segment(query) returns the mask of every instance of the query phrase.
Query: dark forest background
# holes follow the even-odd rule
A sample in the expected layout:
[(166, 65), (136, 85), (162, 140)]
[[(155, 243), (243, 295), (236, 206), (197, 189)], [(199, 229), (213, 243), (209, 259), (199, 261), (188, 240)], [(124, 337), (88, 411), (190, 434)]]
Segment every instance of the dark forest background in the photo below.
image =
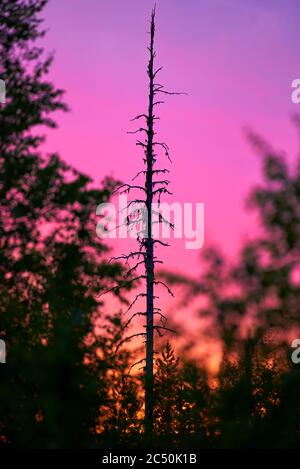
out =
[[(160, 274), (175, 288), (180, 287), (178, 301), (196, 307), (199, 320), (208, 319), (208, 325), (198, 340), (213, 339), (222, 344), (222, 358), (218, 375), (212, 377), (203, 363), (184, 354), (177, 357), (172, 346), (173, 337), (163, 339), (155, 364), (155, 411), (154, 434), (150, 442), (144, 438), (142, 371), (128, 373), (140, 351), (124, 346), (116, 350), (116, 345), (124, 339), (124, 320), (118, 309), (107, 314), (98, 292), (119, 284), (113, 293), (125, 310), (132, 285), (130, 280), (124, 284), (124, 267), (117, 262), (107, 262), (107, 245), (96, 237), (95, 206), (109, 200), (117, 182), (103, 176), (102, 187), (95, 189), (90, 178), (69, 166), (56, 154), (42, 155), (43, 129), (55, 127), (53, 113), (67, 110), (63, 92), (46, 79), (53, 58), (37, 45), (44, 34), (41, 19), (46, 0), (0, 0), (0, 76), (7, 84), (7, 102), (0, 107), (0, 337), (7, 343), (7, 363), (0, 366), (0, 447), (39, 448), (100, 448), (106, 446), (141, 446), (146, 445), (207, 448), (300, 448), (300, 367), (291, 360), (291, 337), (296, 338), (299, 330), (300, 266), (300, 154), (295, 158), (293, 166), (260, 137), (250, 132), (246, 135), (261, 161), (261, 184), (251, 189), (247, 203), (256, 213), (261, 226), (260, 235), (243, 246), (236, 261), (231, 264), (217, 248), (206, 248), (200, 260), (202, 271), (200, 278), (193, 279), (165, 271)], [(292, 121), (296, 131), (300, 133), (300, 121), (297, 117)]]

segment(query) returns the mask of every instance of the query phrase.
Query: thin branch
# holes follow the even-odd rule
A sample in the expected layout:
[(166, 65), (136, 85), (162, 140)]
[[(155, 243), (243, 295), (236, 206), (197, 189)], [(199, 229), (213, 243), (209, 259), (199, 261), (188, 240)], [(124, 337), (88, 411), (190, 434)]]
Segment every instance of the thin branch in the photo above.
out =
[(121, 282), (117, 285), (103, 292), (96, 295), (96, 298), (100, 298), (102, 296), (115, 290), (117, 290), (126, 286), (130, 286), (132, 282), (139, 280), (142, 278), (144, 278), (144, 276), (139, 276), (132, 279), (125, 281)]
[(164, 68), (162, 66), (158, 68), (153, 74), (153, 78), (155, 78), (155, 76)]
[(160, 180), (156, 181), (153, 181), (152, 185), (154, 186), (160, 184), (165, 185), (169, 185), (170, 183), (170, 181), (168, 180)]
[(153, 283), (157, 285), (159, 285), (159, 284), (165, 287), (170, 295), (173, 297), (174, 297), (174, 295), (172, 291), (164, 282), (155, 280), (154, 281)]
[(143, 332), (141, 333), (137, 333), (127, 337), (121, 341), (119, 343), (116, 348), (115, 352), (115, 356), (121, 346), (125, 343), (131, 340), (136, 337), (144, 336), (145, 338), (146, 334), (147, 333)]
[(171, 245), (167, 243), (157, 239), (156, 239), (152, 241), (154, 242), (152, 243), (156, 243), (161, 245), (165, 247), (169, 247)]
[(166, 332), (171, 332), (176, 334), (178, 333), (174, 330), (167, 327), (163, 326), (154, 325), (153, 328), (153, 329), (161, 331), (160, 330), (168, 331)]
[(126, 329), (130, 324), (135, 317), (144, 316), (148, 315), (147, 314), (146, 312), (137, 312), (133, 314), (128, 320), (122, 328), (122, 331)]
[(125, 210), (127, 210), (132, 206), (130, 205), (137, 204), (142, 204), (146, 205), (146, 201), (142, 199), (136, 199), (131, 201), (125, 206), (127, 207), (124, 207), (119, 211), (120, 213)]
[(133, 181), (142, 174), (146, 175), (145, 174), (148, 172), (145, 170), (141, 170), (143, 171), (139, 171), (132, 179), (132, 181)]
[(136, 252), (132, 252), (127, 255), (123, 255), (115, 257), (113, 257), (108, 261), (111, 262), (113, 260), (126, 260), (126, 261), (130, 259), (130, 258), (134, 258), (135, 256), (139, 257), (141, 255), (145, 256), (147, 254), (143, 251), (134, 251)]
[(146, 360), (146, 358), (142, 358), (142, 359), (138, 361), (132, 365), (131, 366), (129, 369), (128, 374), (128, 375), (130, 374), (132, 369), (136, 366), (142, 363)]
[(137, 263), (137, 264), (129, 269), (129, 270), (126, 275), (126, 276), (130, 276), (132, 272), (133, 272), (141, 265), (145, 263), (145, 261), (143, 260), (138, 262)]
[(160, 90), (157, 90), (158, 93), (162, 93), (168, 95), (188, 95), (188, 93), (184, 92), (171, 92), (159, 89)]
[(148, 116), (145, 114), (140, 114), (131, 119), (131, 121), (137, 120), (143, 117), (147, 119), (148, 119)]
[(141, 127), (141, 128), (138, 129), (134, 131), (127, 131), (127, 134), (135, 134), (140, 132), (144, 132), (148, 133), (147, 129)]
[(167, 189), (163, 187), (158, 189), (157, 189), (151, 193), (153, 194), (151, 195), (156, 196), (154, 195), (165, 193), (169, 195), (172, 195), (172, 192), (171, 192)]
[(136, 189), (143, 190), (145, 192), (146, 192), (145, 188), (141, 186), (137, 185), (123, 184), (122, 185), (115, 189), (112, 193), (112, 195), (113, 195), (125, 187), (127, 188), (123, 193), (130, 190)]
[(136, 303), (137, 302), (139, 298), (144, 297), (146, 297), (146, 293), (140, 293), (136, 295), (134, 299), (131, 303), (128, 308), (125, 312), (126, 315), (132, 308)]
[(158, 170), (153, 170), (152, 173), (154, 174), (165, 173), (169, 173), (171, 172), (167, 169), (156, 169)]

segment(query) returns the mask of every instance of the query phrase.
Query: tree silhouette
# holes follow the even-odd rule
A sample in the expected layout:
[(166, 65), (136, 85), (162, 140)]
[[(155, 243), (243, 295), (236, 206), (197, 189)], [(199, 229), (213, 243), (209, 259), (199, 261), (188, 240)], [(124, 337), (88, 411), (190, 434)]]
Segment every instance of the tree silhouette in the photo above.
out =
[[(202, 340), (210, 339), (218, 340), (222, 346), (222, 357), (217, 386), (209, 412), (210, 430), (214, 435), (214, 445), (222, 448), (257, 447), (299, 447), (299, 403), (296, 384), (297, 368), (291, 361), (290, 337), (297, 337), (299, 329), (298, 301), (300, 284), (299, 279), (299, 154), (292, 164), (288, 164), (287, 160), (256, 134), (249, 131), (248, 136), (262, 163), (262, 180), (250, 192), (247, 205), (256, 210), (260, 224), (260, 230), (256, 237), (245, 242), (235, 262), (228, 262), (218, 248), (206, 248), (202, 256), (203, 268), (199, 279), (161, 271), (161, 275), (171, 286), (181, 285), (184, 289), (185, 307), (190, 300), (201, 299), (198, 315), (208, 326), (202, 330)], [(294, 122), (299, 126), (297, 117)]]
[[(137, 238), (139, 245), (139, 250), (124, 256), (118, 257), (128, 261), (132, 259), (137, 260), (136, 264), (130, 268), (130, 273), (137, 270), (140, 266), (144, 266), (146, 272), (142, 275), (137, 275), (135, 280), (146, 280), (146, 292), (137, 294), (129, 308), (130, 310), (139, 298), (146, 297), (146, 311), (134, 313), (129, 319), (128, 324), (137, 316), (144, 316), (146, 319), (145, 332), (138, 332), (124, 339), (122, 343), (137, 337), (144, 337), (146, 345), (145, 372), (145, 433), (151, 436), (153, 429), (153, 416), (154, 400), (153, 391), (154, 375), (153, 371), (154, 361), (154, 330), (161, 336), (164, 331), (175, 332), (166, 327), (166, 319), (160, 308), (154, 306), (155, 295), (154, 288), (160, 285), (167, 289), (168, 293), (173, 295), (167, 285), (155, 276), (155, 265), (163, 262), (155, 257), (154, 249), (156, 244), (168, 246), (165, 242), (154, 238), (153, 225), (166, 223), (173, 229), (173, 225), (153, 205), (154, 199), (158, 201), (159, 208), (162, 195), (172, 193), (168, 190), (169, 180), (165, 179), (154, 179), (169, 172), (166, 168), (157, 168), (157, 150), (162, 149), (165, 155), (170, 159), (168, 145), (164, 142), (156, 140), (155, 121), (160, 118), (155, 114), (155, 107), (163, 103), (157, 97), (162, 94), (167, 95), (182, 94), (166, 91), (163, 86), (155, 81), (162, 67), (155, 69), (155, 58), (156, 54), (154, 45), (155, 31), (155, 7), (151, 13), (150, 30), (150, 44), (148, 48), (150, 56), (147, 71), (149, 82), (148, 109), (146, 114), (140, 114), (134, 117), (133, 120), (144, 120), (146, 125), (130, 133), (141, 133), (146, 135), (144, 140), (137, 140), (136, 144), (143, 149), (146, 169), (139, 172), (132, 180), (144, 175), (144, 185), (124, 184), (117, 189), (127, 194), (133, 190), (142, 191), (144, 197), (131, 200), (126, 208), (131, 210), (125, 221), (128, 227), (141, 223), (143, 227), (138, 233)], [(159, 317), (160, 323), (154, 321), (155, 316)]]
[[(93, 332), (94, 324), (100, 313), (102, 303), (95, 297), (100, 289), (106, 289), (123, 278), (123, 268), (117, 263), (111, 265), (103, 259), (108, 248), (95, 235), (96, 220), (95, 209), (98, 204), (108, 199), (116, 183), (107, 179), (100, 189), (92, 189), (90, 178), (67, 165), (55, 154), (43, 156), (39, 148), (45, 137), (39, 134), (44, 127), (55, 127), (52, 112), (67, 109), (62, 99), (64, 93), (46, 79), (53, 58), (45, 56), (42, 46), (35, 45), (46, 34), (41, 29), (40, 14), (46, 4), (45, 0), (0, 0), (0, 75), (6, 84), (7, 98), (0, 111), (0, 211), (0, 313), (1, 317), (0, 336), (7, 344), (7, 364), (1, 368), (0, 444), (24, 447), (54, 447), (91, 446), (95, 438), (93, 434), (101, 403), (101, 397), (108, 385), (100, 382), (92, 367), (84, 364), (89, 349), (85, 338)], [(114, 295), (121, 297), (120, 289)]]

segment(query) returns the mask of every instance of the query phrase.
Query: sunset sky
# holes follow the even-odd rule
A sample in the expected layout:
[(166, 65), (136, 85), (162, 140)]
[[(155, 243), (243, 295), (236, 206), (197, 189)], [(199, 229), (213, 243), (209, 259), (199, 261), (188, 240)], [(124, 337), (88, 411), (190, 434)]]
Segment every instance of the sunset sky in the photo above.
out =
[[(291, 82), (300, 76), (300, 58), (298, 49), (299, 21), (299, 0), (254, 0), (247, 2), (240, 0), (158, 0), (157, 5), (157, 65), (164, 67), (159, 80), (170, 90), (186, 91), (188, 96), (169, 97), (160, 110), (161, 121), (158, 127), (161, 138), (170, 145), (173, 163), (170, 167), (173, 196), (171, 200), (181, 202), (205, 202), (205, 246), (213, 242), (221, 245), (225, 253), (234, 256), (241, 241), (255, 231), (252, 217), (244, 211), (245, 199), (250, 187), (259, 180), (259, 160), (246, 141), (242, 128), (249, 126), (269, 140), (275, 147), (295, 154), (297, 147), (297, 136), (290, 122), (290, 115), (299, 109), (291, 101)], [(46, 9), (45, 17), (48, 33), (44, 42), (47, 50), (55, 50), (55, 60), (50, 76), (56, 85), (66, 90), (66, 100), (71, 108), (71, 113), (57, 116), (59, 129), (50, 132), (46, 147), (48, 151), (58, 151), (65, 160), (93, 177), (97, 184), (108, 174), (127, 182), (142, 166), (141, 152), (135, 145), (135, 138), (125, 132), (136, 129), (130, 118), (146, 110), (147, 90), (146, 70), (149, 17), (154, 2), (147, 0), (51, 0)], [(193, 273), (199, 270), (198, 251), (184, 250), (184, 242), (177, 241), (174, 248), (163, 254), (168, 267)], [(119, 244), (114, 242), (114, 248), (118, 253)]]

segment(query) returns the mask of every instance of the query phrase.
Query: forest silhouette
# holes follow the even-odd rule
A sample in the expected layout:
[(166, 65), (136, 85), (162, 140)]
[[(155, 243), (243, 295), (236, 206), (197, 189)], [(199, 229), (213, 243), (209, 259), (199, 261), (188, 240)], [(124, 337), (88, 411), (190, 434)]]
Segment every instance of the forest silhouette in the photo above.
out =
[[(199, 321), (205, 318), (209, 324), (199, 337), (199, 343), (211, 338), (221, 344), (222, 356), (218, 373), (212, 376), (204, 362), (174, 351), (172, 335), (160, 339), (160, 348), (154, 359), (153, 404), (153, 430), (145, 436), (144, 421), (144, 371), (129, 372), (141, 354), (137, 347), (115, 347), (126, 338), (126, 320), (119, 310), (127, 308), (134, 287), (121, 262), (107, 262), (108, 245), (96, 236), (96, 205), (109, 200), (118, 182), (104, 176), (102, 186), (96, 189), (91, 178), (65, 163), (58, 154), (44, 155), (41, 149), (46, 129), (56, 127), (53, 113), (68, 111), (63, 92), (46, 79), (54, 57), (48, 55), (39, 44), (45, 34), (41, 18), (47, 0), (0, 0), (0, 78), (6, 82), (7, 102), (0, 105), (0, 337), (7, 345), (7, 362), (0, 365), (0, 448), (35, 448), (173, 447), (180, 448), (300, 448), (300, 393), (299, 366), (291, 360), (290, 336), (297, 337), (299, 326), (300, 267), (299, 263), (300, 239), (300, 154), (292, 164), (257, 135), (249, 131), (247, 137), (261, 161), (261, 182), (250, 190), (248, 205), (257, 215), (261, 229), (253, 240), (245, 242), (234, 262), (229, 262), (218, 248), (205, 248), (200, 261), (203, 268), (198, 279), (168, 272), (167, 267), (158, 274), (175, 290), (179, 287), (185, 303), (196, 309)], [(98, 292), (110, 290), (120, 307), (109, 311)], [(294, 125), (300, 133), (299, 118), (294, 118)]]

